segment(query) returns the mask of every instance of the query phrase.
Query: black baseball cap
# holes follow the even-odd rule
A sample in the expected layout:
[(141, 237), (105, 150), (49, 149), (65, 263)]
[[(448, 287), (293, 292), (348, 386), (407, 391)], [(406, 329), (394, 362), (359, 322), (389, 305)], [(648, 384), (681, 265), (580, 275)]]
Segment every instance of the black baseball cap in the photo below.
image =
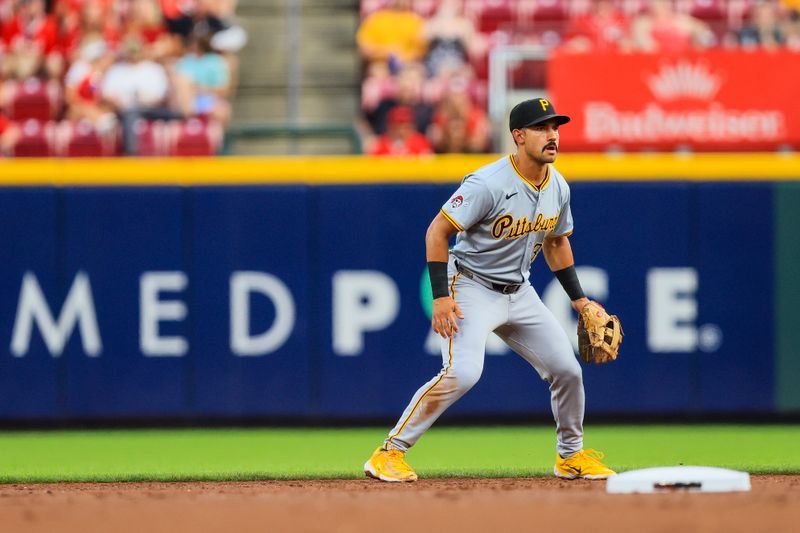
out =
[(562, 125), (567, 123), (571, 120), (569, 116), (557, 114), (551, 100), (544, 98), (535, 98), (518, 103), (511, 111), (509, 122), (510, 130), (526, 128), (548, 120), (555, 119), (558, 125)]

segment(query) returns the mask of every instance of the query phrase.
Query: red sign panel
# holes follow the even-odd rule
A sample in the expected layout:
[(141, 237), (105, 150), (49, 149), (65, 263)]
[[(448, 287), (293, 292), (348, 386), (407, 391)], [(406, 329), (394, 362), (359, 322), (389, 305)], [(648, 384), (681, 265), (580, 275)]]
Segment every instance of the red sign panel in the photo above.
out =
[(685, 147), (697, 150), (768, 150), (786, 147), (800, 150), (800, 54), (789, 52), (753, 52), (720, 50), (673, 56), (642, 54), (555, 54), (548, 63), (548, 91), (559, 112), (572, 116), (573, 122), (562, 129), (562, 143), (566, 150), (603, 150), (613, 146), (628, 149), (649, 148), (667, 150)]

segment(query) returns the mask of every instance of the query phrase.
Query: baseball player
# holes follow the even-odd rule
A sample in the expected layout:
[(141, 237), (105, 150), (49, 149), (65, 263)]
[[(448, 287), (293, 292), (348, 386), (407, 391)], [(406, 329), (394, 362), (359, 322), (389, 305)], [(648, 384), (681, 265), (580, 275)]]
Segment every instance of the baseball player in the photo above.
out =
[[(581, 369), (565, 332), (529, 283), (529, 266), (541, 251), (578, 313), (588, 302), (578, 280), (568, 237), (573, 231), (569, 185), (552, 165), (559, 151), (559, 127), (571, 120), (568, 116), (557, 114), (549, 99), (539, 98), (520, 102), (510, 112), (510, 129), (516, 145), (516, 152), (470, 173), (432, 221), (426, 233), (426, 253), (433, 296), (432, 329), (441, 336), (443, 369), (417, 391), (384, 442), (364, 465), (366, 475), (388, 482), (408, 482), (417, 480), (417, 475), (405, 461), (405, 455), (437, 418), (478, 381), (484, 364), (486, 337), (493, 331), (529, 363), (550, 386), (552, 409), (557, 429), (556, 476), (564, 478), (604, 479), (616, 473), (601, 462), (603, 454), (583, 447), (583, 422), (585, 403)], [(448, 240), (457, 233), (455, 247), (448, 253)]]

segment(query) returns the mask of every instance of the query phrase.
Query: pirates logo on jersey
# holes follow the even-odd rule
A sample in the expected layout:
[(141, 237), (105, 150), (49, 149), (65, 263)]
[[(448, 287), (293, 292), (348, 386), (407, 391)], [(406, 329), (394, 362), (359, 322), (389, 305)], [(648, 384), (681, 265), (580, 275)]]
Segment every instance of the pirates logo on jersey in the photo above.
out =
[(463, 196), (459, 195), (451, 199), (450, 204), (453, 209), (456, 209), (460, 207), (465, 204)]

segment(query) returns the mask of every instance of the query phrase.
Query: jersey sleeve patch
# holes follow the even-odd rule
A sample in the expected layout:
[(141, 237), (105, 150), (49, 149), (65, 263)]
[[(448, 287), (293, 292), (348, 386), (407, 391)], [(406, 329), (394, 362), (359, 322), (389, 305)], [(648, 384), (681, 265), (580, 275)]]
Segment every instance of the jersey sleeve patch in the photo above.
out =
[(470, 175), (465, 178), (459, 187), (441, 207), (443, 214), (458, 231), (465, 231), (484, 219), (491, 208), (493, 201), (492, 195), (483, 182), (474, 175)]
[(450, 201), (450, 207), (455, 210), (463, 206), (467, 206), (470, 204), (465, 201), (463, 196), (459, 194), (454, 196)]

